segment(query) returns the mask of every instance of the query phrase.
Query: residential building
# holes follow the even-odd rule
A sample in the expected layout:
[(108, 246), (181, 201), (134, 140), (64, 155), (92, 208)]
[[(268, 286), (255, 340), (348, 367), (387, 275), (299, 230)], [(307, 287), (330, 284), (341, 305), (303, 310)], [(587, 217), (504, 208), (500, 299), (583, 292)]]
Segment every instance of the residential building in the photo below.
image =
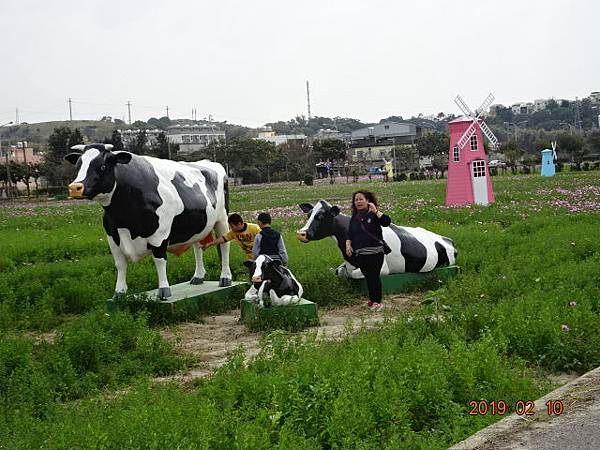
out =
[(535, 99), (533, 103), (533, 112), (538, 112), (546, 109), (547, 106), (550, 99)]
[(511, 106), (512, 111), (514, 115), (523, 114), (528, 114), (534, 112), (534, 104), (530, 102), (522, 102), (520, 103), (516, 103)]
[(351, 133), (343, 133), (337, 130), (329, 129), (320, 129), (315, 136), (315, 140), (320, 141), (331, 139), (341, 140), (346, 141), (351, 141)]
[(19, 163), (25, 162), (35, 164), (43, 162), (43, 155), (39, 152), (31, 147), (27, 147), (27, 142), (22, 143), (18, 141), (17, 145), (12, 145), (7, 149), (5, 149), (1, 156), (0, 163), (4, 163), (7, 157), (6, 152), (8, 152), (8, 160), (12, 162)]
[(597, 92), (592, 92), (588, 98), (589, 98), (592, 105), (600, 105), (600, 92), (596, 91)]
[(381, 165), (383, 160), (394, 158), (394, 146), (412, 146), (417, 138), (421, 136), (423, 132), (422, 127), (409, 123), (386, 122), (372, 126), (359, 129), (352, 132), (348, 158), (350, 164), (366, 166)]
[(185, 154), (201, 150), (212, 144), (223, 142), (226, 140), (225, 132), (210, 124), (177, 124), (169, 127), (167, 131), (167, 137), (170, 143), (179, 144), (179, 154)]
[(277, 134), (273, 131), (271, 126), (267, 126), (260, 128), (258, 132), (258, 139), (264, 140), (267, 138), (273, 137)]
[(284, 144), (307, 144), (308, 139), (306, 135), (302, 134), (280, 135), (275, 135), (274, 132), (268, 132), (260, 133), (259, 131), (259, 137), (256, 139), (274, 143), (276, 146)]

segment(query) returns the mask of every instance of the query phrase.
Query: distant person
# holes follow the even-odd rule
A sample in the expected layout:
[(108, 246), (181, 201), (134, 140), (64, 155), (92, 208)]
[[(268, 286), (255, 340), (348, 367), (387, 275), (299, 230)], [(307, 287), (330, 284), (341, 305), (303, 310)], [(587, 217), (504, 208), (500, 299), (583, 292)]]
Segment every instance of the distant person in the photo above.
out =
[(382, 289), (380, 274), (384, 259), (386, 245), (383, 240), (382, 227), (390, 226), (391, 218), (380, 211), (375, 194), (365, 190), (359, 190), (352, 195), (352, 213), (346, 243), (346, 253), (349, 257), (355, 255), (358, 266), (365, 278), (369, 294), (368, 307), (374, 310), (382, 308)]
[(267, 255), (274, 259), (278, 260), (286, 267), (288, 263), (288, 256), (283, 239), (280, 233), (271, 227), (271, 217), (269, 213), (263, 212), (257, 216), (257, 223), (261, 230), (254, 240), (254, 245), (252, 251), (254, 261), (259, 255)]
[(261, 228), (256, 224), (244, 222), (243, 217), (235, 212), (228, 217), (228, 222), (230, 227), (230, 231), (213, 241), (202, 246), (203, 250), (204, 250), (212, 246), (222, 244), (229, 241), (235, 240), (244, 252), (247, 261), (251, 261), (254, 259), (252, 251), (256, 236), (261, 232)]

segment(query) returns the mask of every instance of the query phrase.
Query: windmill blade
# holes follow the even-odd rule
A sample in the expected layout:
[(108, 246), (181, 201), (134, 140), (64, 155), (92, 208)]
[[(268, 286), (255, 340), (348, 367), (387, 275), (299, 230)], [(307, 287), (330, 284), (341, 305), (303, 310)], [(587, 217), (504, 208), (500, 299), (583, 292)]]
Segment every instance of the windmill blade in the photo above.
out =
[(480, 121), (480, 128), (483, 133), (487, 138), (492, 146), (492, 147), (496, 147), (498, 140), (491, 130), (484, 121)]
[(491, 92), (476, 111), (477, 113), (477, 118), (483, 112), (487, 110), (487, 108), (491, 105), (495, 98)]
[(476, 129), (475, 123), (477, 122), (473, 121), (463, 134), (459, 140), (456, 145), (457, 145), (459, 149), (462, 149), (466, 143), (471, 137), (475, 132), (475, 127)]
[(464, 114), (469, 117), (473, 116), (473, 113), (464, 101), (460, 96), (461, 95), (457, 95), (454, 101)]

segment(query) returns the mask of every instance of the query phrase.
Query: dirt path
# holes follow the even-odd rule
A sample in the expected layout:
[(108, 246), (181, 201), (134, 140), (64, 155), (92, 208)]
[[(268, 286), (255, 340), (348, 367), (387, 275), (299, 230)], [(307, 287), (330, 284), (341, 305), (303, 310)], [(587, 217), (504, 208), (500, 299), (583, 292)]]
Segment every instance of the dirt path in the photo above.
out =
[[(207, 317), (205, 323), (188, 323), (165, 329), (162, 333), (163, 337), (174, 344), (177, 352), (194, 356), (200, 360), (199, 364), (191, 368), (186, 372), (167, 377), (157, 379), (157, 381), (175, 381), (186, 382), (198, 377), (207, 376), (227, 361), (228, 353), (244, 345), (247, 358), (251, 358), (257, 355), (259, 351), (259, 342), (264, 332), (249, 332), (245, 325), (239, 323), (240, 315), (239, 310), (233, 310), (221, 315)], [(364, 305), (356, 305), (332, 309), (326, 308), (319, 308), (320, 326), (308, 328), (308, 332), (317, 330), (317, 339), (335, 340), (345, 334), (352, 324), (351, 332), (357, 332), (362, 328), (372, 327), (381, 322), (387, 317), (393, 317), (402, 311), (414, 308), (423, 298), (419, 295), (389, 295), (384, 298), (384, 308), (376, 312), (371, 311)]]

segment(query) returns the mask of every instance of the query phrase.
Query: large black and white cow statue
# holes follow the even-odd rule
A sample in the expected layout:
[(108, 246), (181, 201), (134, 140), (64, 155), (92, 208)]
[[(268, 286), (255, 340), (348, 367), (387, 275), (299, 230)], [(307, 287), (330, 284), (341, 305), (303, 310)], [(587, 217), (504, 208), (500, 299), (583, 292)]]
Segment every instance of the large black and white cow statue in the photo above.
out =
[[(392, 251), (385, 256), (380, 275), (408, 272), (429, 272), (438, 267), (453, 265), (456, 259), (457, 252), (451, 239), (420, 228), (398, 226), (392, 223), (389, 227), (382, 227), (384, 240), (388, 244)], [(345, 251), (345, 243), (351, 217), (340, 213), (339, 207), (333, 206), (325, 200), (320, 200), (315, 206), (306, 203), (299, 205), (302, 211), (309, 215), (308, 221), (297, 233), (297, 238), (303, 242), (315, 241), (332, 236), (336, 242), (344, 258), (345, 262), (336, 269), (336, 274), (354, 278), (363, 278), (362, 272), (358, 269), (354, 256), (348, 257)]]
[(302, 286), (294, 276), (289, 269), (281, 265), (281, 262), (266, 255), (259, 255), (253, 263), (253, 268), (252, 285), (245, 294), (245, 299), (258, 304), (263, 307), (265, 306), (263, 294), (267, 293), (271, 305), (278, 306), (290, 305), (298, 302), (302, 298), (303, 292)]
[[(111, 151), (114, 146), (106, 144), (77, 145), (71, 148), (83, 152), (71, 153), (64, 158), (76, 166), (78, 171), (75, 180), (68, 186), (71, 198), (90, 199), (99, 202), (104, 208), (103, 223), (117, 271), (116, 295), (127, 292), (126, 274), (128, 261), (136, 261), (152, 253), (158, 276), (158, 297), (163, 299), (172, 295), (166, 272), (167, 250), (175, 253), (193, 245), (196, 263), (196, 268), (190, 284), (201, 284), (205, 276), (202, 250), (198, 242), (207, 238), (214, 228), (219, 236), (227, 231), (228, 189), (227, 177), (224, 168), (219, 164), (206, 160), (188, 163), (136, 155), (123, 151)], [(231, 285), (231, 274), (229, 264), (229, 243), (221, 245), (221, 265), (220, 286)]]

